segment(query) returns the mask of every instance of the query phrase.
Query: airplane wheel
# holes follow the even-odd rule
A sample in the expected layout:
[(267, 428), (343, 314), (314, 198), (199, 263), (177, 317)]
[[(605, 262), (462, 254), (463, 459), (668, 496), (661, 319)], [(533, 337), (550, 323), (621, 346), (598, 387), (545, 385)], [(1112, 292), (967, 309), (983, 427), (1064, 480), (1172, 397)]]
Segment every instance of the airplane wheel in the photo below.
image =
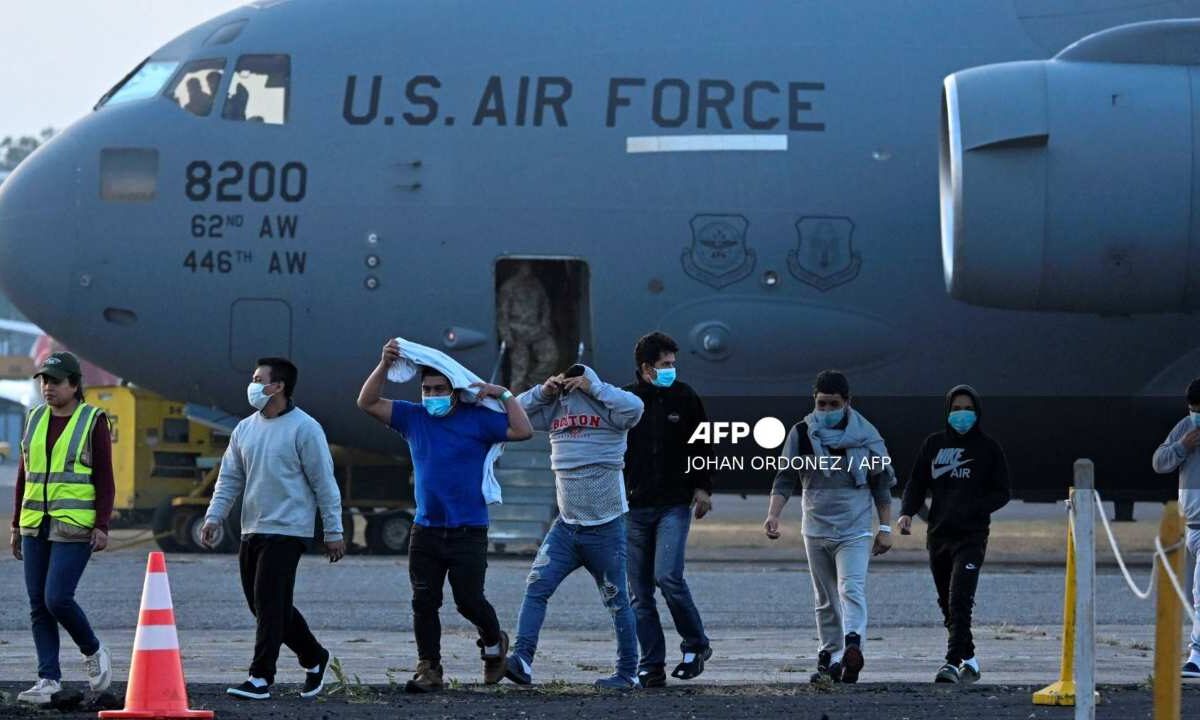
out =
[(190, 552), (211, 553), (230, 553), (236, 550), (240, 542), (240, 533), (236, 532), (231, 523), (227, 520), (219, 526), (214, 543), (212, 547), (207, 546), (202, 543), (202, 531), (205, 521), (205, 509), (199, 507), (181, 508), (178, 517), (179, 526), (186, 534)]
[(372, 554), (388, 555), (407, 554), (409, 541), (414, 519), (410, 514), (404, 511), (393, 511), (384, 513), (368, 516), (366, 530), (366, 540), (368, 552)]

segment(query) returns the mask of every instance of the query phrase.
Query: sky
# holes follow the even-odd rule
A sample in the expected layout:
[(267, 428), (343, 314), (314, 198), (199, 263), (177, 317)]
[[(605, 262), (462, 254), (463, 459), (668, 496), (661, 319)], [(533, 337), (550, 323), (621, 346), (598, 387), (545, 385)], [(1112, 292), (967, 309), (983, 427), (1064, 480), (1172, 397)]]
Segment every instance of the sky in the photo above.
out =
[(12, 2), (5, 0), (0, 17), (0, 138), (10, 135), (36, 135), (43, 127), (63, 128), (90, 111), (98, 99), (155, 49), (197, 24), (242, 5), (250, 0), (49, 0)]

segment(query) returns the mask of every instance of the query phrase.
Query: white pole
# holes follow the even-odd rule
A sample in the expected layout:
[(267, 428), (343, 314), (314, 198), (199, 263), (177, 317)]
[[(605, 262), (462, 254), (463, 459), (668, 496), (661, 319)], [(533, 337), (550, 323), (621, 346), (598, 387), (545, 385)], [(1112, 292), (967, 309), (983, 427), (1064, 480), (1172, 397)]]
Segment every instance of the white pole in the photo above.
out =
[(1076, 561), (1076, 609), (1075, 655), (1074, 662), (1076, 689), (1075, 720), (1095, 720), (1095, 530), (1094, 465), (1090, 460), (1080, 459), (1074, 463), (1074, 500), (1072, 507)]

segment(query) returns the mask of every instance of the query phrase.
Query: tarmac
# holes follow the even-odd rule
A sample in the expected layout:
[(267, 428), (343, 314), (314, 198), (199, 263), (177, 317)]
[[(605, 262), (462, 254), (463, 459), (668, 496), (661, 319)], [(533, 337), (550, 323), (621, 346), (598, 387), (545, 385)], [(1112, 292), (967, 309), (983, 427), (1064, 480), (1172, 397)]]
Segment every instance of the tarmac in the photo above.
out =
[[(930, 682), (945, 653), (945, 637), (919, 533), (898, 538), (894, 551), (873, 561), (867, 590), (871, 615), (866, 647), (867, 664), (860, 686), (813, 689), (808, 684), (816, 647), (812, 592), (795, 517), (788, 517), (780, 543), (767, 542), (759, 528), (766, 499), (718, 495), (714, 516), (694, 525), (688, 578), (715, 651), (702, 680), (627, 697), (599, 696), (585, 686), (611, 672), (615, 651), (611, 621), (588, 575), (578, 572), (566, 581), (551, 602), (533, 673), (540, 690), (482, 687), (473, 629), (456, 614), (449, 593), (442, 611), (444, 667), (454, 690), (431, 698), (410, 698), (397, 691), (415, 667), (406, 558), (353, 555), (334, 565), (315, 553), (302, 561), (295, 600), (319, 638), (341, 662), (340, 693), (317, 705), (286, 696), (253, 709), (223, 697), (223, 688), (244, 678), (253, 643), (253, 620), (242, 599), (234, 556), (172, 554), (168, 566), (184, 660), (194, 705), (218, 709), (221, 717), (349, 718), (404, 715), (414, 717), (559, 717), (595, 711), (654, 717), (762, 717), (768, 713), (812, 717), (1070, 717), (1069, 712), (1033, 707), (1030, 692), (1059, 678), (1064, 565), (1055, 555), (1066, 533), (1062, 507), (1014, 504), (997, 519), (977, 599), (975, 632), (984, 678), (973, 688), (934, 688)], [(1097, 580), (1097, 681), (1122, 686), (1105, 691), (1099, 717), (1148, 717), (1155, 617), (1153, 603), (1138, 601), (1102, 555)], [(102, 640), (113, 650), (115, 678), (126, 678), (148, 549), (135, 531), (114, 532), (114, 549), (94, 556), (77, 594)], [(0, 587), (5, 587), (0, 612), (0, 688), (11, 693), (30, 684), (35, 665), (21, 565), (5, 552), (0, 560)], [(503, 624), (512, 634), (529, 566), (529, 557), (510, 556), (491, 559), (486, 586)], [(1139, 582), (1145, 583), (1159, 507), (1138, 505), (1138, 522), (1116, 526)], [(67, 686), (83, 689), (82, 664), (64, 633), (63, 665)], [(280, 660), (280, 689), (302, 679), (286, 648)], [(1185, 717), (1200, 717), (1200, 686), (1185, 687)], [(659, 602), (669, 648), (676, 642), (665, 607)], [(0, 716), (20, 717), (16, 709), (0, 696)], [(0, 498), (10, 493), (0, 473)]]

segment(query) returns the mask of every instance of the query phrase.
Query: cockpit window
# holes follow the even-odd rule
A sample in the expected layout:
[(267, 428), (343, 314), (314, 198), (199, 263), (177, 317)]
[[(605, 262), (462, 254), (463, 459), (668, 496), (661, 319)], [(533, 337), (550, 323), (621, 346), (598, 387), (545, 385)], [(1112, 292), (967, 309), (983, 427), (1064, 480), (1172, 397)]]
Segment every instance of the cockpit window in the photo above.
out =
[(147, 60), (140, 65), (102, 98), (95, 108), (153, 97), (160, 92), (180, 64), (175, 61), (153, 61)]
[(168, 89), (165, 94), (177, 103), (179, 107), (196, 116), (206, 117), (210, 114), (219, 91), (226, 62), (224, 59), (206, 59), (189, 62), (179, 73), (173, 86)]
[(246, 55), (240, 57), (230, 83), (222, 113), (224, 119), (279, 125), (286, 123), (290, 82), (290, 58), (286, 55)]

